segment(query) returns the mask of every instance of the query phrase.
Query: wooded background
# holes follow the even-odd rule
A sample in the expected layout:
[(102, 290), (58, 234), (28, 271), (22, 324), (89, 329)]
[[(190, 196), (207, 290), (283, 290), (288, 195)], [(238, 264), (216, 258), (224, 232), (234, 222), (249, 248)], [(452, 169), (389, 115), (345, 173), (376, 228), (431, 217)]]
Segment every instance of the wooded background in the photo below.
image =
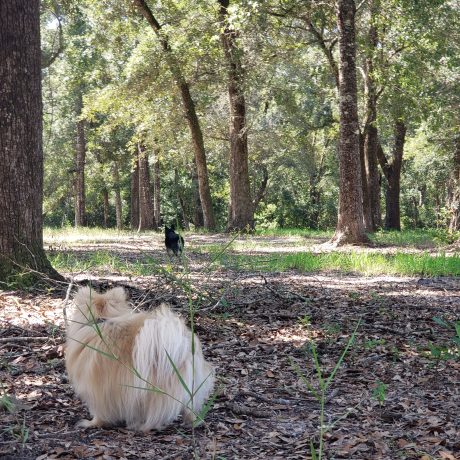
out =
[[(339, 189), (339, 106), (340, 32), (335, 1), (316, 2), (285, 0), (253, 1), (199, 1), (89, 0), (74, 2), (42, 1), (42, 23), (45, 175), (44, 224), (50, 226), (78, 225), (148, 229), (176, 220), (183, 228), (242, 229), (249, 227), (289, 227), (332, 228), (337, 224)], [(364, 0), (356, 3), (355, 28), (359, 160), (362, 171), (360, 184), (347, 184), (361, 189), (365, 230), (433, 227), (459, 230), (460, 166), (460, 3), (456, 0)]]

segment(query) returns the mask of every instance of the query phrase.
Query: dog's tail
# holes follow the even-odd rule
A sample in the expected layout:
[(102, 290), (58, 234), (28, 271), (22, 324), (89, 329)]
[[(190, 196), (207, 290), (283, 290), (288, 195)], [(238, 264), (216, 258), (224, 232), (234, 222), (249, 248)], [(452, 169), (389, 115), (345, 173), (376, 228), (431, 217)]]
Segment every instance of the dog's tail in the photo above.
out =
[(174, 380), (178, 378), (177, 374), (191, 355), (191, 335), (182, 320), (166, 306), (162, 305), (151, 319), (147, 319), (136, 338), (134, 349), (133, 364), (137, 375), (135, 379), (135, 387), (148, 388), (153, 384), (160, 386), (163, 382), (168, 388)]

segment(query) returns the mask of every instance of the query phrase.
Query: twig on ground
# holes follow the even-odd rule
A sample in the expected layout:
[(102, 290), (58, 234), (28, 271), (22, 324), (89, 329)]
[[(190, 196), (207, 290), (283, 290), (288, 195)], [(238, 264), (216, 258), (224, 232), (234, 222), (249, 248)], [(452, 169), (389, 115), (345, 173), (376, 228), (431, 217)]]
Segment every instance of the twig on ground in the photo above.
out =
[(0, 338), (0, 343), (8, 342), (23, 341), (41, 341), (53, 339), (50, 337), (37, 336), (17, 337), (12, 336), (8, 337)]

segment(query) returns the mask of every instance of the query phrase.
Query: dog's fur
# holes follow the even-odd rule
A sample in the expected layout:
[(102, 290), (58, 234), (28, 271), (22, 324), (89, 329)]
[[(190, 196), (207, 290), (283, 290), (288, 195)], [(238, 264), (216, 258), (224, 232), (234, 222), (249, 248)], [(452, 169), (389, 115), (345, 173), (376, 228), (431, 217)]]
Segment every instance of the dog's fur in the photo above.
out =
[[(212, 391), (214, 382), (214, 370), (204, 359), (199, 338), (194, 334), (194, 356), (192, 352), (192, 334), (183, 321), (165, 305), (150, 313), (134, 313), (129, 306), (124, 288), (118, 287), (101, 294), (87, 287), (79, 289), (74, 298), (75, 307), (67, 327), (66, 364), (68, 374), (77, 394), (88, 406), (93, 420), (80, 420), (79, 425), (85, 427), (126, 424), (127, 428), (140, 431), (148, 431), (152, 429), (161, 429), (173, 421), (181, 414), (189, 422), (193, 421)], [(192, 399), (177, 376), (177, 370), (193, 395)]]
[(184, 246), (185, 242), (183, 237), (175, 232), (175, 228), (172, 224), (171, 227), (165, 226), (165, 244), (168, 255), (170, 258), (174, 254), (175, 256), (180, 257), (183, 251)]

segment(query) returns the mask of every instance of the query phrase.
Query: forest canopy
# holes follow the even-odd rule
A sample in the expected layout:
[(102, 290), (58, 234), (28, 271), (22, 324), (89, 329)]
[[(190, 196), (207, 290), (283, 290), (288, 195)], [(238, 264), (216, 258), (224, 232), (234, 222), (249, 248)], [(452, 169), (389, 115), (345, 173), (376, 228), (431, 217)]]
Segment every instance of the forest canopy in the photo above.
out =
[[(44, 221), (46, 226), (81, 225), (113, 227), (156, 228), (164, 222), (177, 222), (184, 227), (239, 228), (241, 220), (261, 228), (292, 227), (333, 228), (337, 221), (339, 185), (338, 140), (339, 127), (338, 62), (338, 33), (334, 2), (274, 1), (131, 1), (123, 0), (46, 2), (42, 3), (42, 22), (45, 176)], [(361, 165), (363, 169), (363, 198), (367, 230), (432, 227), (459, 230), (460, 137), (459, 133), (460, 79), (460, 8), (457, 0), (364, 0), (356, 4), (356, 67)], [(247, 156), (247, 174), (236, 166), (238, 150)], [(238, 204), (241, 214), (233, 215)]]

